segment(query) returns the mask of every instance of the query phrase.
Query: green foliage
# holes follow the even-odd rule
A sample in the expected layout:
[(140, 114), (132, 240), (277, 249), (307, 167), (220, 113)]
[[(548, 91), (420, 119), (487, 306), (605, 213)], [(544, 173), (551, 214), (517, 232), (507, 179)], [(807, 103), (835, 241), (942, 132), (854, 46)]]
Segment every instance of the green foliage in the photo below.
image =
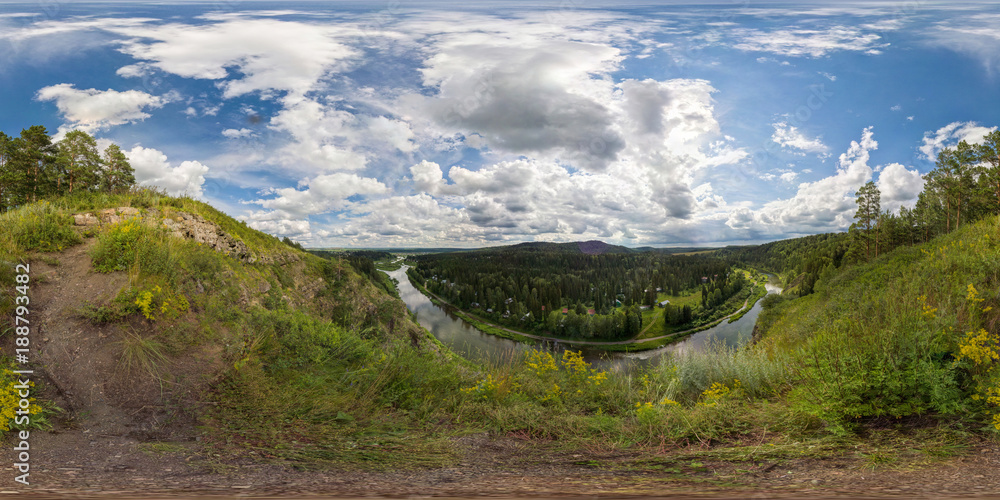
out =
[(48, 202), (39, 202), (0, 214), (0, 259), (7, 260), (21, 259), (29, 252), (35, 251), (46, 252), (57, 252), (79, 243), (82, 239), (71, 229), (72, 219), (67, 215)]
[[(30, 427), (23, 425), (18, 425), (15, 420), (17, 407), (18, 409), (21, 398), (19, 394), (17, 375), (13, 373), (12, 369), (22, 369), (10, 362), (6, 362), (4, 368), (0, 370), (0, 434), (12, 429), (22, 430), (29, 428), (38, 428), (37, 425)], [(42, 407), (37, 403), (35, 397), (30, 397), (28, 411), (33, 421), (42, 411)], [(29, 382), (29, 387), (34, 388), (34, 382)]]
[(162, 229), (144, 223), (136, 219), (131, 219), (107, 226), (98, 237), (98, 242), (92, 251), (93, 265), (96, 270), (104, 273), (129, 270), (131, 274), (146, 276), (161, 274), (172, 280), (177, 271), (175, 255), (170, 248), (172, 242)]
[(164, 352), (163, 344), (151, 338), (145, 338), (134, 330), (123, 331), (122, 340), (118, 342), (122, 351), (119, 360), (119, 367), (128, 377), (139, 372), (160, 380), (162, 367), (168, 360)]
[[(655, 299), (656, 288), (678, 292), (692, 290), (709, 281), (713, 290), (720, 289), (718, 300), (702, 308), (708, 316), (741, 287), (729, 281), (733, 276), (725, 262), (711, 255), (670, 255), (656, 251), (631, 252), (623, 248), (598, 254), (583, 253), (586, 244), (567, 246), (562, 245), (530, 244), (470, 251), (420, 255), (410, 259), (417, 265), (407, 271), (415, 282), (425, 283), (428, 290), (465, 311), (471, 311), (491, 322), (520, 330), (567, 338), (615, 340), (634, 337), (642, 331), (643, 317), (638, 307)], [(552, 312), (568, 309), (564, 318), (553, 318)], [(692, 310), (692, 319), (699, 314)]]
[(0, 132), (0, 212), (19, 207), (48, 198), (53, 198), (72, 193), (103, 191), (126, 191), (134, 185), (134, 172), (127, 159), (118, 146), (112, 145), (107, 148), (103, 157), (98, 153), (95, 139), (85, 132), (78, 130), (68, 132), (60, 142), (54, 144), (45, 127), (36, 125), (22, 130), (20, 136), (15, 138)]
[(117, 322), (126, 318), (127, 314), (123, 312), (121, 308), (114, 305), (102, 305), (86, 304), (78, 310), (79, 314), (96, 325), (103, 325)]
[(221, 256), (210, 250), (205, 249), (201, 251), (193, 251), (188, 253), (183, 260), (183, 264), (190, 273), (192, 278), (206, 282), (213, 282), (217, 281), (224, 267)]
[(92, 251), (93, 264), (96, 270), (104, 273), (127, 270), (136, 260), (137, 254), (140, 244), (140, 240), (146, 236), (143, 224), (134, 218), (113, 225), (106, 229), (99, 237), (99, 245)]
[(974, 361), (991, 357), (995, 333), (998, 317), (993, 309), (999, 299), (993, 294), (980, 297), (979, 290), (996, 290), (1000, 257), (994, 219), (971, 225), (922, 246), (901, 248), (867, 264), (850, 267), (829, 280), (823, 291), (807, 299), (768, 301), (757, 325), (768, 333), (765, 342), (776, 351), (794, 352), (796, 358), (792, 364), (798, 383), (788, 397), (798, 409), (826, 420), (830, 429), (839, 432), (850, 431), (858, 422), (873, 418), (899, 418), (930, 414), (938, 416), (976, 420), (988, 425), (996, 411), (982, 401), (997, 372), (994, 363), (978, 364)]

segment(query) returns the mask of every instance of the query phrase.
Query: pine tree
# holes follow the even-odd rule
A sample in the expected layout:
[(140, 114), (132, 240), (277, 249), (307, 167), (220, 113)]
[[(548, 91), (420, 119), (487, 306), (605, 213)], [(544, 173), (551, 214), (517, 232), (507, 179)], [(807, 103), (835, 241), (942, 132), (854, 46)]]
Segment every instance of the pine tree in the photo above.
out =
[(857, 234), (864, 240), (866, 250), (865, 254), (867, 259), (871, 259), (871, 242), (876, 239), (877, 227), (881, 212), (880, 203), (880, 192), (873, 181), (869, 181), (856, 192), (857, 198), (858, 209), (854, 217), (858, 220), (858, 226), (861, 231)]
[(72, 193), (74, 189), (91, 189), (100, 185), (99, 181), (101, 160), (97, 148), (96, 140), (84, 131), (75, 130), (68, 133), (59, 143), (59, 150), (60, 158), (64, 163), (69, 190), (67, 192)]
[(102, 159), (103, 177), (102, 189), (112, 192), (120, 192), (128, 190), (135, 185), (134, 171), (127, 158), (117, 145), (113, 144), (106, 148)]
[(1000, 213), (1000, 130), (995, 130), (984, 138), (984, 142), (976, 147), (976, 151), (977, 161), (980, 166), (980, 183), (982, 184), (984, 193), (989, 195), (992, 200), (990, 213), (996, 214)]

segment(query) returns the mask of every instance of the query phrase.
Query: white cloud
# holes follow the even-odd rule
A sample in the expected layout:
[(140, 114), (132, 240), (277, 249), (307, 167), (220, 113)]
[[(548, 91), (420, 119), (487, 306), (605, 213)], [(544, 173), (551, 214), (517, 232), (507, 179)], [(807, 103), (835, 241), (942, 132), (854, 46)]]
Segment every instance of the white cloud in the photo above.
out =
[(256, 220), (251, 217), (245, 219), (249, 227), (274, 235), (281, 237), (289, 237), (308, 238), (312, 237), (311, 226), (310, 222), (306, 220)]
[(963, 141), (973, 144), (981, 143), (986, 135), (998, 128), (996, 127), (984, 127), (975, 122), (959, 122), (955, 121), (933, 132), (925, 132), (922, 144), (919, 149), (925, 159), (936, 161), (938, 153), (946, 147), (952, 147)]
[(898, 163), (891, 163), (881, 169), (877, 183), (881, 196), (881, 207), (884, 211), (895, 212), (902, 206), (912, 208), (916, 203), (918, 195), (923, 189), (925, 182), (920, 173), (915, 170), (910, 170)]
[[(265, 217), (270, 220), (290, 220), (347, 208), (352, 203), (347, 199), (354, 196), (364, 196), (388, 193), (388, 187), (374, 178), (364, 178), (352, 173), (338, 173), (319, 175), (306, 182), (307, 189), (283, 188), (270, 190), (266, 193), (276, 196), (273, 198), (256, 200), (248, 202), (272, 211)], [(255, 219), (264, 220), (264, 215), (256, 214)]]
[[(240, 170), (270, 168), (274, 187), (261, 191), (245, 218), (253, 227), (309, 240), (370, 241), (380, 238), (426, 242), (540, 239), (625, 238), (641, 244), (680, 238), (715, 238), (731, 208), (711, 183), (720, 177), (716, 169), (739, 164), (748, 154), (719, 125), (712, 82), (694, 79), (622, 80), (618, 73), (627, 57), (671, 51), (675, 46), (653, 41), (650, 34), (673, 22), (586, 11), (507, 16), (430, 12), (390, 19), (372, 36), (363, 37), (352, 22), (290, 21), (283, 14), (257, 20), (254, 14), (211, 15), (191, 24), (179, 21), (105, 24), (86, 28), (116, 35), (115, 47), (136, 59), (117, 70), (120, 77), (210, 80), (218, 89), (187, 98), (177, 111), (195, 119), (218, 113), (217, 129), (225, 139), (264, 138), (230, 144), (209, 162), (215, 169), (232, 167), (230, 180), (244, 189), (260, 187), (240, 177)], [(137, 146), (130, 152), (143, 167), (143, 182), (165, 183), (172, 191), (201, 189), (208, 168), (194, 161), (172, 166), (162, 152)], [(369, 88), (343, 73), (369, 62), (369, 50), (391, 50), (378, 55), (419, 60)], [(221, 93), (223, 99), (243, 98), (224, 115), (212, 99)], [(267, 127), (266, 132), (237, 121), (253, 116)], [(467, 161), (465, 146), (478, 149), (478, 161)], [(409, 82), (413, 68), (420, 79), (416, 89)], [(242, 148), (246, 142), (259, 143), (259, 149)]]
[(175, 167), (170, 164), (166, 155), (158, 150), (136, 146), (129, 150), (124, 152), (135, 172), (136, 180), (138, 184), (146, 186), (154, 186), (164, 189), (167, 193), (175, 196), (185, 195), (200, 199), (203, 195), (202, 187), (205, 182), (205, 175), (210, 171), (208, 167), (196, 161), (185, 161)]
[(435, 96), (410, 95), (402, 102), (411, 110), (410, 115), (427, 114), (442, 133), (478, 134), (494, 150), (518, 154), (547, 155), (567, 159), (587, 168), (601, 170), (616, 159), (625, 143), (614, 126), (614, 115), (607, 98), (614, 92), (610, 80), (594, 76), (606, 74), (615, 69), (622, 56), (619, 49), (606, 45), (561, 40), (556, 41), (512, 33), (503, 38), (490, 33), (464, 34), (448, 37), (434, 45), (435, 54), (427, 59), (422, 70), (424, 86), (439, 89)]
[(445, 185), (443, 177), (443, 173), (439, 165), (433, 162), (429, 162), (425, 160), (410, 167), (411, 174), (415, 188), (433, 195), (440, 194)]
[(818, 72), (818, 74), (826, 78), (832, 82), (834, 82), (837, 80), (837, 76), (826, 72)]
[(929, 43), (971, 56), (979, 59), (988, 73), (994, 75), (1000, 60), (1000, 33), (996, 28), (1000, 22), (1000, 14), (978, 13), (971, 15), (940, 21), (929, 32)]
[[(379, 233), (412, 241), (445, 238), (455, 241), (540, 239), (615, 238), (635, 236), (637, 242), (661, 241), (667, 231), (731, 209), (706, 181), (694, 188), (695, 177), (723, 165), (733, 165), (747, 157), (747, 151), (733, 146), (735, 139), (723, 135), (715, 115), (712, 84), (704, 80), (627, 80), (616, 83), (612, 75), (624, 57), (620, 49), (608, 43), (607, 37), (631, 37), (605, 28), (591, 30), (588, 25), (608, 17), (568, 15), (568, 22), (580, 22), (584, 27), (467, 15), (461, 21), (422, 22), (401, 31), (423, 30), (428, 36), (421, 76), (429, 92), (409, 93), (384, 106), (398, 112), (398, 118), (373, 118), (344, 111), (348, 106), (311, 97), (283, 100), (285, 108), (271, 119), (271, 129), (287, 132), (294, 140), (279, 152), (296, 163), (338, 170), (359, 170), (370, 166), (370, 136), (380, 136), (388, 147), (405, 154), (417, 144), (451, 154), (464, 145), (482, 150), (482, 157), (495, 159), (493, 164), (453, 166), (445, 173), (437, 162), (410, 163), (409, 174), (414, 196), (392, 196), (337, 205), (317, 202), (317, 196), (292, 189), (275, 192), (277, 199), (253, 201), (271, 210), (254, 216), (269, 219), (347, 209), (354, 215), (329, 237), (356, 244)], [(353, 167), (336, 166), (323, 152), (344, 152), (356, 144), (369, 144), (356, 152)], [(421, 212), (421, 217), (405, 217), (400, 207)], [(355, 94), (371, 96), (365, 88)]]
[(795, 172), (787, 172), (780, 175), (779, 178), (783, 181), (790, 183), (794, 182), (797, 178), (799, 173)]
[(856, 207), (854, 195), (855, 190), (872, 178), (873, 170), (868, 164), (871, 151), (878, 148), (878, 143), (873, 139), (872, 127), (865, 128), (860, 141), (852, 141), (848, 151), (840, 155), (837, 171), (831, 176), (812, 182), (799, 184), (797, 193), (791, 198), (767, 202), (760, 210), (750, 211), (739, 209), (730, 212), (726, 225), (733, 229), (753, 230), (768, 234), (813, 233), (820, 231), (837, 231), (845, 229), (851, 224)]
[(42, 88), (36, 93), (36, 99), (43, 101), (53, 101), (68, 123), (59, 128), (61, 132), (76, 129), (93, 132), (113, 126), (144, 120), (151, 116), (143, 110), (150, 108), (161, 108), (168, 99), (151, 95), (141, 91), (131, 90), (122, 92), (111, 90), (101, 91), (93, 88), (84, 90), (76, 89), (73, 84), (64, 83)]
[(785, 148), (796, 150), (802, 154), (809, 153), (826, 153), (829, 149), (822, 141), (820, 137), (814, 138), (808, 138), (796, 127), (792, 126), (786, 122), (784, 121), (772, 124), (775, 130), (770, 139)]
[(257, 135), (250, 129), (242, 128), (240, 129), (226, 129), (222, 131), (222, 135), (227, 138), (232, 139), (248, 138)]
[(235, 18), (226, 21), (202, 25), (172, 23), (158, 26), (114, 27), (111, 31), (132, 38), (122, 44), (120, 51), (142, 61), (139, 65), (128, 66), (120, 70), (120, 76), (137, 76), (152, 68), (187, 78), (217, 80), (227, 99), (253, 92), (269, 93), (275, 91), (288, 92), (300, 96), (313, 89), (326, 73), (344, 71), (361, 53), (345, 44), (347, 40), (360, 34), (358, 29), (348, 24), (323, 25), (303, 22), (291, 22), (274, 19), (253, 19)]
[(892, 111), (897, 112), (902, 110), (902, 106), (898, 104), (893, 106), (889, 109)]
[(878, 42), (882, 38), (877, 34), (863, 32), (856, 28), (844, 26), (834, 26), (826, 29), (782, 29), (770, 31), (764, 31), (753, 29), (739, 29), (732, 32), (738, 41), (733, 48), (745, 51), (766, 52), (789, 57), (805, 57), (820, 58), (837, 51), (854, 51), (878, 55), (887, 44)]

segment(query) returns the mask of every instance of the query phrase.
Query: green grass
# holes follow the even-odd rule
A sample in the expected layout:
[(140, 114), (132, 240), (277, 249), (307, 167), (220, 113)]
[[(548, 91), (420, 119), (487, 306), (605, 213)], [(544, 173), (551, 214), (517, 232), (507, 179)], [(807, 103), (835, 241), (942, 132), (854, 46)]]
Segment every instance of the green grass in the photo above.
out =
[(121, 353), (119, 359), (119, 367), (128, 377), (140, 372), (160, 381), (163, 369), (168, 360), (164, 352), (164, 345), (151, 338), (145, 338), (135, 331), (128, 331), (123, 333), (123, 339), (118, 342), (121, 348)]
[(24, 260), (32, 252), (57, 252), (81, 242), (81, 238), (71, 229), (72, 221), (68, 213), (47, 202), (38, 202), (0, 214), (0, 261), (8, 262)]
[[(998, 410), (986, 397), (998, 378), (996, 363), (975, 363), (960, 353), (969, 332), (981, 328), (994, 335), (1000, 322), (1000, 299), (995, 294), (1000, 275), (996, 220), (969, 226), (921, 247), (900, 249), (867, 264), (848, 267), (803, 298), (766, 297), (759, 320), (764, 340), (741, 349), (720, 347), (666, 357), (656, 366), (634, 373), (601, 373), (572, 360), (552, 359), (552, 369), (539, 369), (539, 360), (514, 355), (477, 364), (437, 352), (445, 347), (423, 340), (428, 333), (414, 324), (403, 305), (340, 261), (301, 254), (297, 262), (249, 264), (152, 229), (133, 241), (100, 231), (96, 261), (110, 272), (129, 273), (130, 283), (115, 300), (82, 309), (87, 318), (110, 325), (145, 324), (150, 331), (125, 333), (120, 345), (123, 370), (153, 378), (167, 378), (175, 366), (170, 360), (197, 346), (211, 348), (222, 369), (206, 398), (214, 403), (200, 416), (207, 435), (202, 452), (262, 457), (307, 468), (337, 466), (373, 468), (437, 467), (457, 462), (460, 456), (450, 443), (455, 436), (483, 431), (551, 442), (554, 449), (677, 451), (680, 462), (662, 466), (698, 472), (712, 457), (745, 460), (835, 456), (859, 445), (856, 458), (871, 468), (894, 467), (913, 459), (904, 449), (921, 439), (928, 444), (911, 452), (920, 459), (937, 460), (965, 453), (966, 436), (985, 434)], [(54, 240), (67, 245), (76, 241), (67, 216), (74, 211), (128, 205), (163, 211), (184, 210), (203, 215), (246, 242), (258, 256), (298, 255), (298, 251), (193, 201), (144, 192), (126, 196), (83, 195), (0, 215), (0, 250), (6, 263), (36, 255)], [(160, 286), (156, 319), (145, 319), (137, 300)], [(183, 295), (191, 306), (174, 317), (162, 312), (164, 301)], [(608, 348), (636, 349), (679, 340), (671, 337), (658, 342)], [(698, 293), (674, 300), (700, 301)], [(979, 291), (971, 300), (969, 285)]]
[(745, 307), (729, 318), (728, 323), (732, 323), (740, 319), (754, 307), (757, 301), (767, 295), (767, 290), (763, 284), (755, 286), (753, 294), (748, 301), (746, 307)]
[(393, 260), (391, 261), (379, 261), (375, 262), (376, 268), (380, 270), (389, 272), (399, 270), (404, 264), (404, 260)]

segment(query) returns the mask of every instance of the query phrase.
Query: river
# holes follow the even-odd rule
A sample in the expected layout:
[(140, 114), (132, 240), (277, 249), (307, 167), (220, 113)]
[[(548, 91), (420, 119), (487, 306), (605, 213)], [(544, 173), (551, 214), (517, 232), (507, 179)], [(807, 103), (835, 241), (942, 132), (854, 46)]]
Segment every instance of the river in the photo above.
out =
[[(400, 296), (410, 311), (416, 314), (417, 321), (441, 342), (463, 357), (476, 361), (499, 360), (527, 350), (541, 348), (560, 354), (567, 346), (561, 342), (542, 342), (539, 347), (483, 333), (442, 307), (434, 304), (411, 284), (406, 274), (407, 265), (397, 270), (386, 273), (398, 282)], [(749, 339), (761, 308), (759, 300), (748, 313), (733, 323), (723, 322), (712, 328), (696, 333), (681, 341), (658, 349), (628, 353), (610, 352), (594, 349), (582, 348), (585, 359), (597, 368), (613, 371), (627, 371), (655, 363), (662, 354), (692, 349), (701, 350), (713, 342), (721, 342), (731, 346), (740, 346)], [(766, 286), (768, 293), (779, 293), (782, 289), (767, 282)]]

